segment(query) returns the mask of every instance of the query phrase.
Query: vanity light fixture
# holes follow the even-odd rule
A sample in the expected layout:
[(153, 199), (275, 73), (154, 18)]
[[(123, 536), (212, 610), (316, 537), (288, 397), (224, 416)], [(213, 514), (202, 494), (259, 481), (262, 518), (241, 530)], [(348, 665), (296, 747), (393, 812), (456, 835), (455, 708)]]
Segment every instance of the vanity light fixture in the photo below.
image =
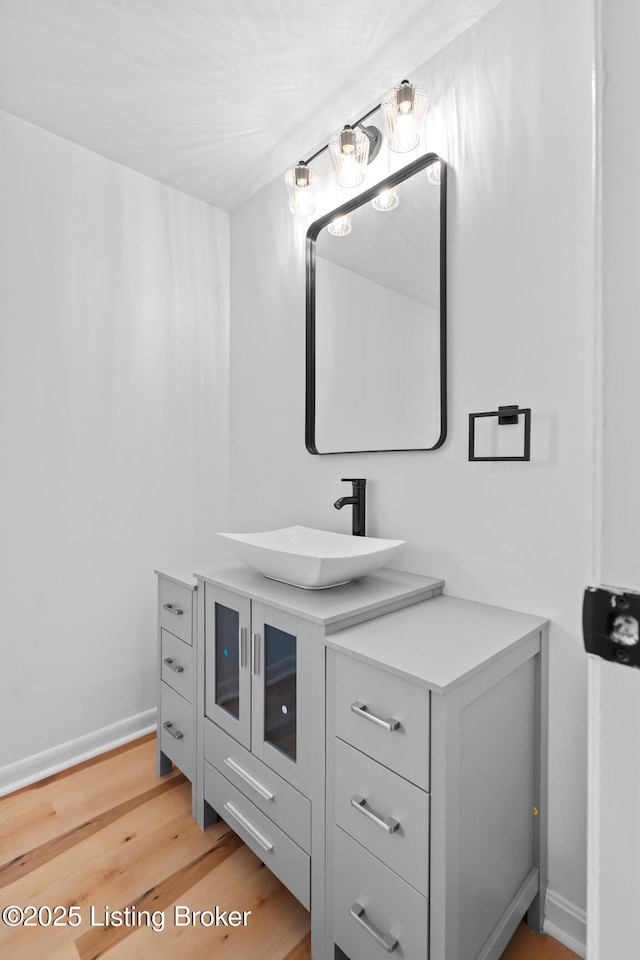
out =
[(364, 180), (367, 164), (371, 162), (379, 151), (382, 138), (379, 130), (373, 126), (365, 127), (360, 124), (355, 126), (347, 125), (335, 136), (329, 142), (329, 151), (337, 182), (341, 187), (352, 188), (361, 184)]
[(397, 189), (393, 187), (381, 191), (371, 202), (373, 208), (378, 211), (384, 212), (393, 210), (399, 205), (399, 199)]
[(352, 229), (352, 214), (351, 213), (339, 216), (329, 223), (327, 227), (328, 232), (333, 236), (340, 237), (348, 235)]
[(424, 91), (407, 80), (403, 80), (400, 84), (384, 97), (381, 104), (385, 129), (390, 149), (395, 152), (407, 152), (413, 150), (419, 143), (421, 126), (427, 107), (427, 98)]
[[(327, 143), (306, 160), (302, 160), (292, 169), (286, 173), (284, 178), (291, 212), (301, 216), (308, 216), (315, 211), (315, 197), (319, 179), (318, 172), (310, 165), (324, 150), (329, 150), (337, 182), (341, 187), (355, 188), (363, 182), (367, 165), (375, 159), (382, 145), (382, 132), (374, 125), (365, 126), (364, 122), (375, 113), (382, 109), (390, 148), (397, 153), (411, 150), (418, 144), (420, 127), (427, 105), (427, 97), (422, 89), (404, 80), (379, 103), (353, 124), (347, 124)], [(389, 210), (398, 204), (389, 199), (389, 205), (374, 206), (380, 210)]]
[(285, 185), (289, 201), (289, 209), (294, 215), (303, 216), (311, 215), (315, 210), (315, 201), (319, 177), (318, 171), (308, 165), (305, 161), (300, 161), (296, 166), (285, 174)]

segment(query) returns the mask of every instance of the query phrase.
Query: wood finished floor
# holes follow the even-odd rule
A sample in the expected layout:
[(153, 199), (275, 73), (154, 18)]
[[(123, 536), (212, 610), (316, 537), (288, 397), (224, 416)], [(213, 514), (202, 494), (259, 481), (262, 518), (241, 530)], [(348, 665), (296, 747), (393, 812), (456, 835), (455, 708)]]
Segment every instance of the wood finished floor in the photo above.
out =
[[(79, 926), (10, 928), (0, 921), (0, 957), (17, 960), (176, 960), (310, 960), (309, 914), (222, 821), (202, 832), (190, 817), (190, 785), (178, 771), (160, 780), (155, 773), (155, 737), (147, 737), (6, 797), (0, 799), (0, 910), (9, 905), (79, 906), (82, 920)], [(538, 937), (523, 927), (519, 928), (501, 960), (575, 960), (575, 955), (546, 936)], [(247, 927), (178, 927), (173, 924), (173, 909), (176, 904), (207, 911), (217, 904), (223, 910), (251, 911)], [(165, 911), (165, 929), (157, 933), (149, 926), (91, 927), (90, 908), (94, 906), (96, 922), (104, 920), (104, 910)]]

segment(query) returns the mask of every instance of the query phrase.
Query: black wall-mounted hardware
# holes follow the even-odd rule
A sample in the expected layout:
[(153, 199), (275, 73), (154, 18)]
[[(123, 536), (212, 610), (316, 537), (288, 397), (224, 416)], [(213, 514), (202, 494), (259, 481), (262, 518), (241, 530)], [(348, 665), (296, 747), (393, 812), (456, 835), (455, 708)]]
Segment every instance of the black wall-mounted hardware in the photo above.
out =
[(607, 660), (635, 667), (640, 669), (640, 593), (615, 588), (601, 587), (587, 587), (584, 594), (583, 611), (583, 636), (586, 651)]
[[(402, 452), (406, 449), (417, 450), (435, 450), (442, 446), (447, 436), (447, 267), (446, 257), (447, 237), (447, 163), (435, 153), (427, 153), (366, 190), (325, 214), (309, 226), (306, 237), (306, 381), (305, 404), (305, 440), (307, 451), (315, 455), (331, 455), (348, 453), (381, 452)], [(393, 189), (434, 164), (439, 164), (441, 180), (440, 194), (439, 251), (439, 305), (440, 429), (438, 439), (431, 447), (413, 447), (389, 446), (383, 451), (375, 449), (336, 450), (318, 449), (316, 442), (316, 407), (317, 401), (316, 362), (316, 245), (319, 233), (335, 219), (351, 213), (368, 204), (383, 190)], [(362, 358), (354, 358), (355, 366)]]
[[(469, 449), (468, 458), (470, 462), (485, 461), (530, 461), (531, 419), (531, 408), (520, 408), (516, 405), (505, 405), (499, 407), (497, 411), (482, 412), (469, 414)], [(518, 424), (520, 416), (524, 416), (524, 443), (523, 456), (476, 456), (475, 451), (475, 420), (479, 418), (496, 417), (499, 425), (509, 425)]]

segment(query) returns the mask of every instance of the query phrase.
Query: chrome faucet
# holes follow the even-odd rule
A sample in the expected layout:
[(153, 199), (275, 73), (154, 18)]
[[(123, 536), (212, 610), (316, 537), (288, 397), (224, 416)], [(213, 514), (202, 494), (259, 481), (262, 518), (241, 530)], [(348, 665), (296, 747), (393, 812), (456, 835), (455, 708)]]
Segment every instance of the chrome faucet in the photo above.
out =
[(353, 505), (352, 524), (352, 534), (355, 536), (365, 536), (365, 514), (366, 492), (366, 479), (356, 479), (342, 478), (342, 482), (352, 482), (352, 496), (344, 496), (335, 501), (334, 506), (339, 510), (344, 506), (348, 504)]

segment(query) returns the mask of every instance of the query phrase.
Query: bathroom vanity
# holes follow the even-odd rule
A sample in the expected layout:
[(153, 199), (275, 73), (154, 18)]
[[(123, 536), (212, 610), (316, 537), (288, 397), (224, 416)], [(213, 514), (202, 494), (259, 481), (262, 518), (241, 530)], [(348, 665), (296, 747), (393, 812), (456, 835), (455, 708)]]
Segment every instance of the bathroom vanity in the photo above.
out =
[[(385, 569), (341, 587), (312, 592), (270, 580), (237, 563), (178, 581), (175, 573), (159, 572), (160, 713), (159, 773), (166, 773), (172, 760), (192, 780), (193, 813), (202, 827), (221, 815), (311, 913), (313, 960), (369, 960), (391, 954), (412, 960), (497, 960), (524, 913), (533, 927), (540, 930), (545, 883), (546, 701), (546, 620), (442, 595), (443, 581)], [(175, 642), (190, 648), (189, 679), (182, 691), (176, 689), (175, 663), (186, 651)], [(191, 643), (185, 640), (187, 598), (191, 598)], [(166, 607), (180, 602), (182, 615)], [(183, 637), (170, 630), (178, 622)]]

